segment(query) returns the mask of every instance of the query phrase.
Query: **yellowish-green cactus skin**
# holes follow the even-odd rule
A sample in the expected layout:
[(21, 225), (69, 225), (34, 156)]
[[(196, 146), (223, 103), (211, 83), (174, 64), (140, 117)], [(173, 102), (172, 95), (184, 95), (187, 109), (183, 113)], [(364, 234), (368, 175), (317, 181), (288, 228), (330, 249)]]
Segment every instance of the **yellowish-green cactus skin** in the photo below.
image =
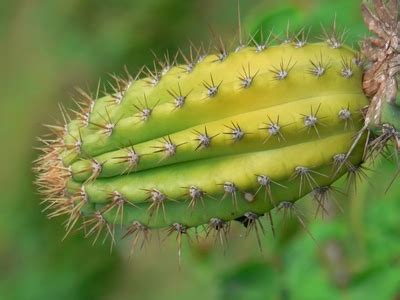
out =
[(256, 222), (258, 218), (274, 209), (290, 209), (297, 200), (309, 193), (321, 194), (329, 191), (330, 185), (346, 172), (354, 175), (362, 161), (365, 138), (360, 139), (350, 156), (346, 155), (353, 144), (353, 138), (363, 126), (362, 109), (369, 104), (362, 90), (362, 72), (355, 51), (342, 45), (327, 43), (304, 43), (284, 43), (269, 47), (241, 47), (229, 54), (223, 51), (217, 55), (204, 55), (200, 52), (187, 64), (164, 65), (162, 71), (148, 71), (145, 78), (117, 78), (113, 93), (98, 99), (88, 98), (87, 107), (82, 107), (76, 118), (61, 128), (54, 127), (59, 137), (47, 145), (37, 167), (40, 174), (38, 180), (50, 202), (49, 207), (54, 209), (50, 216), (68, 214), (67, 231), (76, 225), (80, 218), (84, 217), (83, 227), (89, 227), (86, 233), (98, 235), (103, 230), (112, 235), (114, 224), (125, 225), (129, 233), (146, 232), (153, 228), (163, 228), (183, 234), (189, 228), (207, 225), (210, 230), (223, 230), (229, 221), (237, 219), (247, 224)]

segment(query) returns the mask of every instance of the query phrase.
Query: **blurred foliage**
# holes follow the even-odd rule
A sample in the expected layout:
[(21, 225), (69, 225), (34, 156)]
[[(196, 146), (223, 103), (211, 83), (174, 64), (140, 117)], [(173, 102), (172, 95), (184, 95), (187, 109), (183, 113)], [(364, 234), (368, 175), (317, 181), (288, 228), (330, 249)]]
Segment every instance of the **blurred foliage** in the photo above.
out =
[[(62, 220), (46, 220), (32, 184), (31, 163), (38, 153), (31, 148), (38, 145), (34, 137), (45, 133), (41, 123), (51, 123), (58, 117), (57, 102), (71, 106), (70, 98), (74, 85), (95, 87), (99, 76), (106, 78), (109, 72), (121, 73), (125, 64), (133, 74), (142, 64), (151, 64), (154, 57), (150, 50), (161, 56), (167, 51), (172, 55), (178, 47), (185, 48), (191, 39), (195, 44), (206, 43), (212, 38), (209, 27), (223, 36), (228, 45), (234, 41), (237, 23), (235, 0), (212, 1), (158, 0), (136, 1), (130, 0), (106, 1), (84, 0), (3, 0), (0, 4), (0, 87), (2, 98), (0, 102), (0, 165), (1, 206), (0, 211), (0, 299), (165, 299), (400, 299), (400, 188), (397, 180), (388, 193), (384, 193), (394, 171), (393, 164), (383, 161), (372, 166), (370, 184), (362, 183), (351, 199), (338, 195), (345, 213), (324, 220), (314, 219), (310, 199), (300, 200), (299, 207), (304, 213), (315, 241), (299, 226), (296, 219), (282, 220), (277, 216), (278, 237), (274, 239), (269, 229), (262, 238), (263, 253), (259, 251), (255, 237), (251, 236), (245, 240), (243, 229), (238, 225), (232, 227), (231, 241), (225, 250), (213, 245), (212, 241), (184, 247), (183, 267), (179, 270), (176, 258), (176, 245), (172, 239), (159, 245), (155, 240), (128, 262), (129, 243), (124, 243), (111, 254), (107, 245), (93, 246), (78, 233), (62, 241)], [(261, 25), (266, 32), (272, 28), (283, 34), (289, 19), (292, 28), (311, 27), (310, 36), (321, 36), (321, 24), (328, 27), (336, 17), (339, 29), (349, 29), (347, 42), (354, 46), (367, 32), (361, 20), (358, 0), (295, 0), (277, 1), (254, 0), (241, 2), (242, 19), (247, 32), (254, 34)]]

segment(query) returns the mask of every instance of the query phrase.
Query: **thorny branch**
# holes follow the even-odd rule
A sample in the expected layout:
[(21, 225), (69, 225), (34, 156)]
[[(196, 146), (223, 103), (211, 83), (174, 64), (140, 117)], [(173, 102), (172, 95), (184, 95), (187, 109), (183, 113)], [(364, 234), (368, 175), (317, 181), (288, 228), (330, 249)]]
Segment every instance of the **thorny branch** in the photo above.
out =
[(400, 71), (400, 34), (399, 11), (398, 13), (399, 5), (398, 0), (389, 0), (386, 4), (384, 0), (373, 0), (373, 8), (374, 12), (368, 7), (366, 3), (362, 4), (361, 9), (364, 20), (369, 30), (377, 36), (371, 37), (365, 39), (362, 44), (362, 51), (369, 64), (364, 74), (363, 83), (363, 89), (367, 96), (371, 97), (371, 102), (365, 120), (367, 126), (380, 124), (382, 107), (386, 102), (395, 103), (398, 86), (398, 80), (397, 76)]

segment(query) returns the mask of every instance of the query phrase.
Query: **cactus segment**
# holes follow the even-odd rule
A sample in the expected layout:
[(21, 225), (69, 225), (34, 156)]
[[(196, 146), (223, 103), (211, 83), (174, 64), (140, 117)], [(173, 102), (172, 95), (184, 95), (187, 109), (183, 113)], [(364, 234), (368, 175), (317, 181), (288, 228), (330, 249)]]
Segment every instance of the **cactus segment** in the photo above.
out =
[(179, 238), (191, 228), (206, 226), (206, 236), (212, 231), (227, 232), (231, 220), (238, 220), (249, 228), (260, 228), (259, 218), (273, 210), (291, 209), (296, 201), (308, 193), (317, 195), (319, 210), (326, 196), (319, 196), (322, 190), (331, 190), (331, 184), (347, 172), (354, 178), (364, 157), (366, 134), (357, 134), (363, 126), (363, 109), (369, 103), (362, 90), (362, 70), (357, 63), (357, 55), (353, 50), (334, 41), (310, 44), (300, 39), (296, 42), (273, 46), (259, 45), (252, 47), (243, 45), (230, 54), (225, 50), (213, 55), (204, 55), (200, 50), (182, 65), (167, 63), (161, 72), (143, 68), (136, 78), (130, 75), (125, 79), (114, 76), (115, 82), (110, 93), (98, 99), (80, 91), (85, 103), (78, 106), (80, 110), (72, 120), (65, 115), (65, 125), (52, 128), (57, 136), (55, 140), (46, 141), (42, 156), (36, 161), (38, 176), (37, 183), (47, 202), (50, 217), (67, 215), (66, 228), (68, 233), (83, 220), (81, 227), (96, 240), (102, 232), (111, 237), (114, 245), (114, 226), (124, 226), (137, 244), (140, 233), (145, 241), (151, 229), (165, 229), (168, 235), (176, 232)]

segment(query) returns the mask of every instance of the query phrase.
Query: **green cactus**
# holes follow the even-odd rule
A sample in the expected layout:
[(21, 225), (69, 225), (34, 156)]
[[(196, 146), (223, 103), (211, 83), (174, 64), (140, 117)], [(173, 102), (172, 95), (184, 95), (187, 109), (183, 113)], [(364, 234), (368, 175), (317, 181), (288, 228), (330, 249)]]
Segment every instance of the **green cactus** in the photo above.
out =
[(37, 160), (38, 184), (45, 197), (51, 217), (67, 214), (66, 233), (79, 226), (84, 228), (87, 236), (94, 235), (96, 240), (102, 232), (110, 236), (114, 244), (114, 226), (125, 226), (136, 244), (140, 238), (146, 239), (151, 229), (165, 229), (168, 235), (177, 232), (179, 239), (191, 228), (205, 227), (205, 236), (211, 233), (224, 234), (231, 220), (241, 221), (246, 227), (258, 228), (260, 217), (266, 214), (271, 218), (271, 209), (293, 211), (295, 201), (311, 192), (320, 205), (330, 191), (330, 185), (347, 172), (350, 184), (362, 172), (368, 128), (364, 109), (370, 104), (363, 90), (363, 66), (359, 53), (345, 45), (335, 26), (332, 34), (327, 34), (325, 43), (308, 43), (303, 31), (288, 38), (276, 46), (267, 43), (245, 46), (241, 44), (231, 53), (220, 42), (217, 54), (206, 54), (203, 48), (190, 47), (190, 55), (183, 55), (184, 64), (157, 61), (162, 70), (143, 68), (138, 75), (125, 78), (114, 77), (113, 91), (103, 97), (93, 97), (81, 91), (83, 99), (72, 121), (63, 110), (65, 122), (64, 126), (50, 126), (57, 138), (44, 141), (43, 155)]

